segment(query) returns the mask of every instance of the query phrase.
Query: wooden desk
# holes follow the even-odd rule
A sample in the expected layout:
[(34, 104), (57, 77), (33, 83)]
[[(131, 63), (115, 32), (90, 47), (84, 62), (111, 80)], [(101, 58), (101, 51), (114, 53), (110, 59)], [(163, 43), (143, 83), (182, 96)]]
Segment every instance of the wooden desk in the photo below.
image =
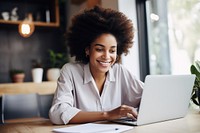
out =
[[(189, 113), (188, 114), (185, 118), (184, 118), (168, 121), (157, 123), (146, 125), (141, 126), (137, 126), (131, 130), (124, 132), (127, 133), (200, 133), (200, 113), (197, 111), (193, 111)], [(32, 120), (32, 121), (16, 123), (1, 125), (0, 126), (0, 132), (3, 133), (52, 133), (52, 129), (57, 128), (59, 128), (69, 126), (73, 126), (72, 124), (68, 125), (52, 125), (52, 123), (47, 119), (36, 118)]]

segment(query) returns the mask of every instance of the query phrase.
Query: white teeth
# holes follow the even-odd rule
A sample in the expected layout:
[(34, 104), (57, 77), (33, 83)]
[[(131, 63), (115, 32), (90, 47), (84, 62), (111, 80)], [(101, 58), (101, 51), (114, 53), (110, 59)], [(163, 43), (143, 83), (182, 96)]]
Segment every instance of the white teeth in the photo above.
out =
[(111, 62), (101, 62), (100, 60), (100, 63), (105, 64), (109, 64)]
[(99, 63), (103, 64), (107, 64), (109, 63), (101, 62)]

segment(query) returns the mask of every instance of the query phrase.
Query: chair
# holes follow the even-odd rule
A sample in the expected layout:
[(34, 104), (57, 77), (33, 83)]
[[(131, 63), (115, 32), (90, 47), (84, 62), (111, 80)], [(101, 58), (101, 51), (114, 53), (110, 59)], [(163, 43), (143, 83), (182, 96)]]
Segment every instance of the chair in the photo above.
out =
[(40, 112), (40, 116), (45, 118), (49, 118), (49, 110), (51, 107), (54, 95), (55, 94), (49, 94), (41, 95), (43, 94), (38, 94), (38, 103)]
[(5, 124), (4, 120), (20, 118), (25, 118), (38, 117), (40, 116), (38, 103), (37, 98), (37, 94), (12, 94), (14, 95), (9, 94), (6, 94), (2, 95), (2, 113), (3, 121)]
[(3, 123), (2, 110), (2, 97), (0, 95), (0, 124), (4, 124)]

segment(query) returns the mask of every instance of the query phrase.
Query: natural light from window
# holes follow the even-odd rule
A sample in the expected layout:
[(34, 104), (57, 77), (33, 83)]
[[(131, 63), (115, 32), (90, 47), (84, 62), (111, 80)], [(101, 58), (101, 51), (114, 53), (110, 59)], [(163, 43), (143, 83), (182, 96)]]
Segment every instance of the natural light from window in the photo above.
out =
[(195, 60), (200, 60), (200, 4), (200, 0), (159, 0), (150, 0), (146, 2), (146, 6), (148, 34), (149, 55), (150, 69), (150, 74), (190, 74), (190, 65), (194, 63)]

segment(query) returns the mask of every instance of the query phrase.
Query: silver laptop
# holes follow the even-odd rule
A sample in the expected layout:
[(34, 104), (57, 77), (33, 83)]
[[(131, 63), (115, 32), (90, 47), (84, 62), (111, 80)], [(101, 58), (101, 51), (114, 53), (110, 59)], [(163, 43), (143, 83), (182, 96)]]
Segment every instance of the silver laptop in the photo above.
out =
[(141, 125), (170, 120), (184, 117), (187, 113), (190, 100), (193, 87), (195, 79), (195, 75), (147, 75), (145, 79), (145, 83), (141, 101), (140, 106), (138, 112), (138, 116), (137, 121), (135, 121), (131, 119), (122, 119), (114, 120), (113, 122), (132, 125)]

